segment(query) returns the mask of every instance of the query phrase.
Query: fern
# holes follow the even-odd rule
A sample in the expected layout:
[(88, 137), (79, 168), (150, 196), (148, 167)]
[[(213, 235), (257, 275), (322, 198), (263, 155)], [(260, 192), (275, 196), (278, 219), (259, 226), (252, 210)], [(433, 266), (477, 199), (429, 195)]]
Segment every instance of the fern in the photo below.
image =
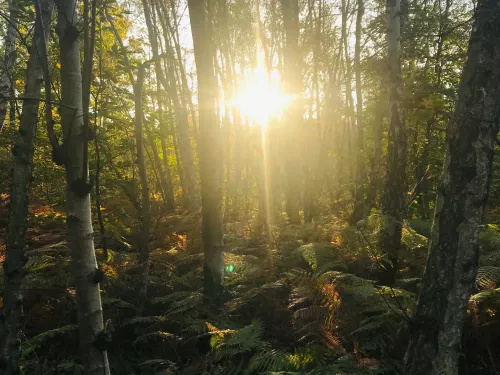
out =
[(198, 307), (198, 306), (202, 305), (203, 301), (203, 296), (201, 293), (193, 292), (187, 296), (183, 299), (178, 300), (172, 303), (169, 309), (165, 313), (166, 316), (169, 317), (176, 315), (183, 314)]
[(148, 333), (140, 336), (136, 338), (136, 339), (133, 343), (133, 345), (142, 344), (148, 344), (152, 342), (156, 344), (160, 342), (166, 341), (169, 340), (176, 340), (180, 339), (176, 336), (170, 333), (161, 331), (157, 331), (157, 332)]
[(476, 286), (479, 290), (484, 289), (494, 289), (500, 286), (500, 267), (490, 266), (486, 266), (479, 268), (476, 278)]
[(259, 352), (251, 358), (245, 371), (244, 374), (249, 374), (266, 372), (291, 369), (292, 368), (291, 364), (288, 359), (288, 353), (282, 350), (271, 349), (271, 350)]
[(48, 344), (51, 340), (55, 340), (62, 341), (63, 338), (71, 336), (76, 336), (78, 329), (78, 325), (67, 325), (51, 330), (47, 331), (32, 338), (26, 342), (22, 346), (22, 355), (26, 356), (30, 354)]
[(167, 368), (170, 370), (177, 370), (177, 367), (175, 363), (169, 360), (163, 359), (151, 359), (143, 362), (139, 364), (139, 367), (144, 371), (150, 370), (152, 371), (156, 371)]
[(118, 298), (102, 298), (101, 302), (104, 309), (107, 308), (124, 309), (128, 309), (135, 310), (136, 308), (135, 306), (130, 303), (129, 303)]
[(490, 289), (484, 290), (470, 297), (470, 302), (474, 308), (479, 309), (477, 308), (496, 307), (496, 308), (500, 307), (500, 288), (495, 289)]
[(123, 322), (121, 326), (125, 327), (133, 325), (150, 325), (155, 323), (162, 322), (166, 320), (166, 318), (162, 316), (147, 316), (145, 317), (136, 317), (128, 319)]
[(243, 353), (259, 350), (269, 345), (262, 340), (262, 337), (264, 329), (263, 323), (259, 321), (255, 321), (250, 325), (244, 327), (236, 331), (233, 335), (229, 335), (229, 339), (225, 340), (215, 347), (218, 360), (222, 360), (225, 358), (230, 358)]
[(25, 266), (25, 269), (30, 273), (34, 273), (39, 272), (49, 267), (54, 267), (56, 264), (55, 259), (51, 256), (43, 254), (39, 254), (41, 255), (33, 256), (29, 257), (29, 258)]

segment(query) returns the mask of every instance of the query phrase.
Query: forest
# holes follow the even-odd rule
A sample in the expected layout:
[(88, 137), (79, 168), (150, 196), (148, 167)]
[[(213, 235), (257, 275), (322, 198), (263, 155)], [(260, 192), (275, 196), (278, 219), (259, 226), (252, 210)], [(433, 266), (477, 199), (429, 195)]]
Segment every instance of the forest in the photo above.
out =
[(496, 0), (0, 0), (0, 263), (0, 375), (71, 375), (322, 374), (500, 375), (500, 160), (500, 2)]

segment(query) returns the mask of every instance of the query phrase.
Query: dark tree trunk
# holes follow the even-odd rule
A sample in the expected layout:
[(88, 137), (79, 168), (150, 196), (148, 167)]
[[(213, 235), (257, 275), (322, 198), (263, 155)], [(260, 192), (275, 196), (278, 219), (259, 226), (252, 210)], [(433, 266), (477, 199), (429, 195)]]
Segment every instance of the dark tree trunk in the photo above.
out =
[(13, 124), (15, 111), (14, 110), (15, 102), (12, 98), (14, 95), (14, 84), (15, 80), (13, 76), (13, 71), (17, 56), (16, 42), (18, 34), (18, 21), (20, 14), (20, 0), (9, 0), (8, 5), (9, 13), (7, 25), (7, 31), (4, 40), (4, 56), (0, 72), (0, 131), (2, 130), (6, 117), (8, 105), (10, 101), (10, 123)]
[(400, 0), (389, 0), (387, 4), (387, 15), (388, 29), (387, 36), (388, 52), (389, 122), (388, 139), (387, 174), (384, 193), (382, 201), (382, 211), (384, 215), (384, 223), (380, 235), (379, 244), (381, 249), (387, 256), (392, 265), (386, 270), (385, 283), (392, 284), (395, 280), (401, 244), (402, 224), (405, 202), (406, 180), (405, 176), (406, 170), (406, 132), (402, 109), (401, 97), (402, 89), (400, 41)]
[(141, 190), (141, 207), (139, 225), (140, 223), (140, 232), (138, 237), (139, 249), (139, 266), (141, 270), (141, 277), (139, 281), (139, 294), (138, 296), (140, 312), (144, 312), (147, 295), (147, 289), (149, 277), (149, 241), (151, 221), (150, 196), (145, 159), (145, 154), (143, 130), (143, 119), (144, 117), (142, 103), (142, 94), (145, 71), (145, 66), (144, 64), (139, 67), (137, 75), (137, 80), (134, 89), (135, 113), (135, 132), (137, 160)]
[(354, 209), (350, 219), (350, 223), (354, 224), (362, 219), (364, 211), (364, 195), (365, 191), (364, 186), (365, 172), (364, 139), (363, 106), (361, 79), (361, 46), (362, 20), (364, 13), (364, 0), (358, 0), (358, 5), (356, 22), (355, 41), (355, 56), (354, 61), (356, 89), (356, 138), (357, 143), (356, 158), (356, 174), (354, 204)]
[(439, 188), (428, 259), (420, 290), (420, 295), (415, 313), (413, 330), (405, 359), (405, 373), (413, 375), (428, 374), (458, 374), (460, 349), (467, 304), (473, 288), (478, 266), (478, 234), (488, 196), (492, 168), (493, 152), (499, 128), (500, 107), (500, 4), (497, 0), (480, 0), (477, 5), (467, 57), (459, 89), (459, 96), (454, 116), (449, 125), (447, 136), (447, 152), (443, 175)]
[(190, 17), (198, 84), (199, 121), (200, 133), (200, 167), (202, 206), (202, 233), (204, 244), (204, 293), (209, 300), (216, 304), (221, 303), (224, 272), (222, 215), (221, 208), (222, 200), (220, 176), (221, 171), (219, 150), (220, 146), (219, 126), (216, 116), (215, 97), (217, 96), (212, 53), (212, 29), (208, 15), (208, 0), (188, 0), (188, 4)]
[[(53, 4), (51, 0), (41, 0), (41, 14), (37, 12), (33, 41), (27, 67), (24, 97), (33, 99), (26, 99), (23, 103), (18, 137), (13, 150), (14, 158), (14, 165), (10, 198), (6, 258), (4, 264), (4, 283), (2, 320), (0, 318), (0, 373), (7, 375), (20, 373), (19, 362), (21, 331), (23, 320), (23, 297), (21, 289), (21, 284), (25, 274), (24, 266), (27, 260), (25, 252), (26, 240), (26, 232), (28, 225), (28, 198), (30, 185), (32, 178), (34, 144), (38, 119), (39, 101), (42, 79), (42, 65), (37, 51), (43, 51), (45, 47), (44, 38), (48, 38)], [(43, 27), (39, 21), (43, 19)]]
[[(289, 95), (297, 95), (300, 90), (300, 55), (298, 49), (299, 27), (299, 9), (298, 0), (282, 0), (283, 22), (286, 36), (285, 40), (284, 57), (284, 75), (286, 88)], [(295, 149), (288, 147), (286, 157), (286, 177), (287, 183), (286, 192), (286, 210), (291, 223), (300, 223), (298, 200), (299, 201), (300, 168), (299, 161), (300, 161)], [(287, 128), (287, 135), (285, 139), (285, 144), (298, 144), (298, 136), (301, 123), (302, 114), (300, 109), (301, 101), (293, 100), (285, 114), (284, 120)]]

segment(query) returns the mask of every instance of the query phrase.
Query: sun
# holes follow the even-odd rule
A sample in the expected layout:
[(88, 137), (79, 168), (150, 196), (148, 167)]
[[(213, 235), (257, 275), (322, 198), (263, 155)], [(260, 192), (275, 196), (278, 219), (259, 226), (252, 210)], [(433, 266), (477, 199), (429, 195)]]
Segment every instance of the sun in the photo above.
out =
[(279, 88), (280, 76), (277, 71), (273, 71), (269, 77), (263, 65), (259, 60), (258, 66), (251, 72), (249, 79), (245, 80), (232, 101), (232, 105), (239, 109), (241, 116), (248, 121), (250, 125), (267, 126), (271, 118), (280, 118), (284, 110), (290, 102), (290, 97), (283, 93)]

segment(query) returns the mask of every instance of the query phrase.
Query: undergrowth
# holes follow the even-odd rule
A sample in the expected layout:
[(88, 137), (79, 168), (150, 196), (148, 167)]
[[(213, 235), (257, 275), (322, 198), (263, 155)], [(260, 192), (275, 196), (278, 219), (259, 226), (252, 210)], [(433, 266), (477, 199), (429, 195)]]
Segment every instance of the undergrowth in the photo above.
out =
[[(398, 374), (406, 344), (409, 318), (416, 304), (416, 296), (427, 240), (409, 225), (404, 226), (405, 262), (398, 271), (398, 281), (392, 289), (377, 282), (380, 254), (373, 244), (380, 226), (380, 216), (375, 213), (355, 227), (348, 227), (334, 217), (323, 217), (310, 224), (299, 226), (274, 226), (275, 240), (270, 243), (256, 232), (236, 223), (225, 225), (225, 299), (222, 306), (215, 308), (204, 301), (202, 292), (203, 258), (200, 241), (195, 239), (200, 223), (198, 215), (182, 216), (182, 220), (166, 218), (164, 233), (157, 232), (151, 257), (149, 296), (145, 315), (138, 316), (135, 288), (136, 253), (109, 249), (108, 258), (100, 264), (106, 276), (102, 286), (104, 318), (114, 326), (113, 340), (108, 349), (112, 372), (121, 374)], [(27, 270), (25, 301), (26, 321), (22, 346), (22, 370), (24, 374), (79, 374), (82, 370), (78, 354), (75, 295), (70, 276), (67, 244), (63, 241), (31, 249)], [(471, 298), (465, 348), (478, 335), (488, 333), (489, 340), (482, 340), (486, 354), (498, 341), (492, 333), (499, 329), (497, 318), (500, 308), (500, 263), (495, 263), (497, 238), (491, 234), (482, 236), (484, 250), (477, 282), (477, 293)], [(472, 357), (470, 362), (477, 368), (490, 366)]]

